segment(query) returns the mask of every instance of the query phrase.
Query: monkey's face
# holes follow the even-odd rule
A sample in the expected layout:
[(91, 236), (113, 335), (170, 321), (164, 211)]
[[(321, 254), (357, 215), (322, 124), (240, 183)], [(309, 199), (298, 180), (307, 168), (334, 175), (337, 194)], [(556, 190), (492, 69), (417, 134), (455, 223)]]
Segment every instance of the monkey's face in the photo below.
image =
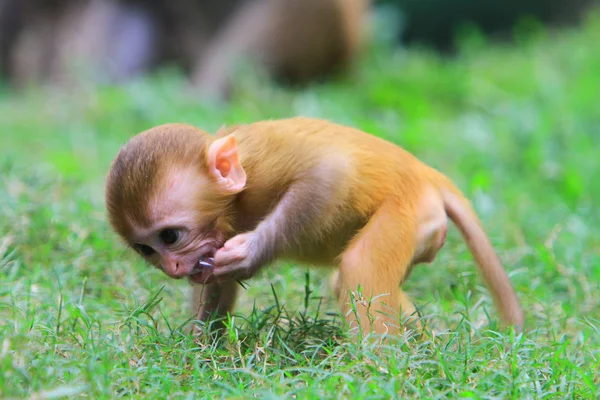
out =
[(212, 264), (212, 259), (217, 250), (222, 247), (229, 234), (227, 206), (231, 197), (218, 192), (209, 178), (189, 169), (175, 171), (167, 176), (161, 184), (161, 188), (151, 197), (147, 209), (149, 223), (144, 226), (136, 225), (134, 221), (129, 221), (131, 235), (127, 239), (131, 247), (135, 250), (150, 264), (160, 269), (169, 276), (176, 279), (187, 277), (192, 281), (201, 283), (203, 277)]
[[(183, 162), (171, 154), (174, 150), (164, 146), (164, 138), (154, 138), (155, 146), (147, 146), (146, 151), (128, 150), (135, 155), (120, 156), (128, 162), (120, 160), (119, 169), (112, 170), (107, 186), (107, 202), (110, 220), (113, 227), (125, 240), (134, 249), (149, 263), (162, 270), (169, 276), (178, 279), (188, 276), (192, 281), (202, 283), (211, 271), (212, 259), (217, 250), (221, 248), (232, 233), (230, 221), (232, 202), (236, 194), (244, 189), (246, 182), (245, 172), (240, 163), (235, 138), (228, 136), (213, 141), (208, 147), (206, 161)], [(162, 160), (144, 163), (144, 158), (154, 153), (166, 155)], [(135, 145), (144, 145), (144, 136)], [(197, 166), (198, 162), (206, 163)]]

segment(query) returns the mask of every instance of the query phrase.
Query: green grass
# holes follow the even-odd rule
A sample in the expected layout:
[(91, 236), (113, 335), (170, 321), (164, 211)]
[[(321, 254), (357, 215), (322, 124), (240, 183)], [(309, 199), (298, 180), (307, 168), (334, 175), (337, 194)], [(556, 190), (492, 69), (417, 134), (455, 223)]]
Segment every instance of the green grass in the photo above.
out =
[[(19, 95), (3, 91), (0, 102), (0, 398), (121, 397), (170, 398), (297, 398), (596, 398), (600, 397), (600, 167), (600, 19), (597, 15), (580, 28), (556, 32), (537, 31), (518, 37), (516, 46), (487, 43), (474, 34), (466, 37), (458, 57), (446, 60), (425, 51), (393, 49), (383, 41), (371, 47), (350, 77), (296, 92), (275, 87), (255, 78), (241, 78), (230, 107), (197, 103), (177, 74), (165, 72), (118, 88), (100, 87), (60, 94), (34, 89)], [(277, 263), (248, 284), (222, 342), (192, 341), (183, 328), (187, 319), (187, 283), (169, 280), (124, 249), (106, 224), (103, 205), (103, 178), (116, 151), (131, 135), (157, 124), (173, 121), (186, 122), (214, 131), (223, 124), (296, 115), (315, 116), (355, 126), (398, 143), (454, 179), (472, 200), (510, 274), (527, 315), (527, 332), (517, 337), (499, 328), (497, 314), (464, 243), (453, 228), (447, 245), (433, 264), (417, 267), (406, 286), (426, 319), (425, 335), (419, 337), (409, 333), (388, 345), (347, 339), (326, 284), (326, 271)]]

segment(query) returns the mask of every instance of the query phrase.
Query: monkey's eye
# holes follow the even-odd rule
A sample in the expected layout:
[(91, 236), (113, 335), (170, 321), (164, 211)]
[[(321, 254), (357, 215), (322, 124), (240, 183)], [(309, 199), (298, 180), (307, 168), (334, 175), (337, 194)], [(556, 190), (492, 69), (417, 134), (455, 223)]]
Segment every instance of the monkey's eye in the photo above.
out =
[(141, 244), (136, 244), (135, 247), (139, 252), (145, 256), (150, 256), (154, 254), (155, 252), (153, 248), (149, 246)]
[(160, 232), (159, 236), (161, 240), (164, 244), (169, 245), (173, 244), (178, 240), (178, 236), (179, 236), (177, 231), (173, 229), (166, 229), (161, 232)]

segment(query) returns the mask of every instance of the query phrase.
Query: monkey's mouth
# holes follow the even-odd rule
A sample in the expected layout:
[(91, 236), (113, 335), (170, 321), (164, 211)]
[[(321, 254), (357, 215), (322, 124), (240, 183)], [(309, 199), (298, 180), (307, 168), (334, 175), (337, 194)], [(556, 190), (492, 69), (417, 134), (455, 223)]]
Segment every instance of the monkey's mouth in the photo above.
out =
[(216, 252), (216, 249), (212, 249), (201, 257), (197, 261), (194, 268), (188, 278), (191, 282), (203, 284), (206, 280), (214, 267), (214, 256)]
[(196, 265), (192, 271), (191, 275), (193, 275), (204, 272), (206, 269), (210, 269), (214, 267), (214, 257), (203, 257), (198, 261)]

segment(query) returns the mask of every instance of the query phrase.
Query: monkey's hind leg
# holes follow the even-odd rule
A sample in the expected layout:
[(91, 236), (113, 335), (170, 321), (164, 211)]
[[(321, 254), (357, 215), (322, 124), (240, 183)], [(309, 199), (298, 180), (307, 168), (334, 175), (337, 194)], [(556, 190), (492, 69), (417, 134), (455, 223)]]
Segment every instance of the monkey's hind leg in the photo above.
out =
[[(402, 320), (398, 318), (401, 314), (408, 316), (415, 314), (415, 308), (408, 296), (398, 287), (407, 275), (415, 251), (416, 225), (413, 212), (400, 202), (389, 201), (383, 204), (366, 225), (352, 240), (342, 255), (337, 281), (334, 285), (334, 291), (338, 297), (340, 307), (353, 331), (360, 328), (364, 335), (372, 331), (378, 334), (398, 332)], [(360, 294), (353, 303), (349, 292), (356, 292), (360, 286)]]

